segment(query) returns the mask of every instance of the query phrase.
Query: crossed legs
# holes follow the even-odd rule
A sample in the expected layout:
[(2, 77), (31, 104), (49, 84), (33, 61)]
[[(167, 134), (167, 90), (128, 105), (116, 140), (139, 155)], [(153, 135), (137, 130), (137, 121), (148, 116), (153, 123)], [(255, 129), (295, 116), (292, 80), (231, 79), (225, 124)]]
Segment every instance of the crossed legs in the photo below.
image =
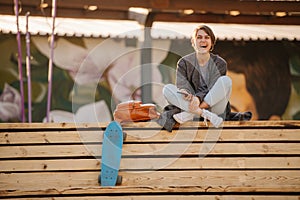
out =
[[(227, 76), (220, 76), (214, 85), (207, 94), (204, 99), (205, 100), (201, 102), (199, 106), (200, 109), (207, 109), (214, 113), (218, 115), (221, 115), (225, 113), (226, 106), (229, 100), (231, 93), (232, 83), (231, 79)], [(187, 116), (187, 119), (192, 119), (194, 115), (194, 114), (190, 112), (189, 107), (190, 102), (183, 99), (182, 95), (176, 92), (180, 91), (179, 90), (175, 85), (171, 84), (167, 84), (164, 88), (163, 90), (163, 94), (166, 99), (169, 103), (178, 107), (185, 111), (185, 116)]]

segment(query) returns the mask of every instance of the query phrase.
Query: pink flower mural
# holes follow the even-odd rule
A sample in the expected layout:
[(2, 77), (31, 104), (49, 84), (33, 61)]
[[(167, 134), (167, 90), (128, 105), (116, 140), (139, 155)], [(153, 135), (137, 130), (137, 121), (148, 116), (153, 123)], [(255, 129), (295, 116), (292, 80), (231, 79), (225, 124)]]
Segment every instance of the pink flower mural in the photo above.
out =
[(2, 94), (0, 96), (0, 119), (3, 121), (20, 121), (21, 117), (21, 96), (19, 92), (16, 89), (5, 83), (4, 89)]
[[(105, 82), (106, 86), (110, 92), (114, 102), (116, 103), (132, 99), (141, 100), (141, 94), (139, 89), (141, 88), (141, 55), (142, 43), (140, 42), (135, 46), (126, 46), (125, 39), (119, 40), (110, 38), (105, 40), (101, 39), (94, 39), (92, 43), (91, 40), (83, 39), (83, 44), (79, 45), (71, 42), (64, 38), (60, 38), (56, 40), (53, 62), (56, 66), (67, 71), (69, 75), (74, 80), (74, 86), (69, 95), (72, 101), (79, 101), (103, 112), (94, 111), (100, 115), (94, 117), (100, 121), (111, 121), (111, 116), (100, 114), (104, 112), (109, 112), (108, 105), (103, 102), (96, 107), (93, 98), (95, 92), (98, 84)], [(164, 60), (168, 53), (170, 45), (170, 40), (158, 40), (153, 42), (152, 53), (152, 94), (154, 102), (163, 106), (167, 104), (162, 96), (161, 91), (163, 87), (161, 74), (157, 66)], [(87, 123), (95, 120), (86, 117), (90, 112), (76, 112), (71, 113), (61, 110), (51, 111), (52, 121), (59, 122), (67, 122), (73, 119), (85, 119)], [(36, 37), (32, 40), (42, 54), (49, 57), (50, 48), (46, 37)], [(88, 88), (89, 94), (81, 95), (77, 92), (78, 88)]]

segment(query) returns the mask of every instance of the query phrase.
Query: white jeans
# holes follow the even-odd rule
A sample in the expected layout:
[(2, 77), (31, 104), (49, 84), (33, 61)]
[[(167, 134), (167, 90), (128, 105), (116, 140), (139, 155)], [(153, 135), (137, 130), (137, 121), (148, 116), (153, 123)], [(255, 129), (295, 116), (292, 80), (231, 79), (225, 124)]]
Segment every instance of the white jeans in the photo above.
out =
[[(227, 76), (221, 76), (216, 82), (209, 92), (207, 94), (204, 99), (204, 100), (210, 107), (208, 110), (218, 115), (224, 114), (225, 110), (231, 94), (232, 87), (232, 83), (231, 79)], [(178, 107), (185, 111), (189, 111), (189, 101), (184, 100), (182, 94), (177, 93), (178, 89), (175, 85), (171, 84), (168, 84), (164, 86), (163, 90), (163, 94), (166, 99), (169, 103)]]

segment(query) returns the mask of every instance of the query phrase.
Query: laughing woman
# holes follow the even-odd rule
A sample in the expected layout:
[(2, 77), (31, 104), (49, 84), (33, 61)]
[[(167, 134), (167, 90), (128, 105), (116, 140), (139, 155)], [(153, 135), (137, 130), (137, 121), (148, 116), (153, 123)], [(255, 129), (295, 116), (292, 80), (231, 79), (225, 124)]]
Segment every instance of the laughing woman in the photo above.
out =
[(230, 78), (226, 76), (227, 68), (227, 64), (225, 60), (219, 56), (211, 53), (214, 47), (216, 39), (212, 30), (207, 25), (200, 25), (194, 31), (191, 40), (192, 45), (195, 51), (192, 53), (181, 58), (177, 63), (176, 78), (176, 86), (172, 84), (168, 84), (164, 87), (163, 92), (164, 96), (169, 103), (181, 109), (183, 111), (173, 115), (173, 117), (177, 122), (181, 124), (188, 121), (193, 120), (194, 116), (202, 117), (206, 120), (207, 119), (212, 123), (214, 127), (219, 127), (230, 112), (230, 107), (229, 100), (231, 93), (232, 83)]

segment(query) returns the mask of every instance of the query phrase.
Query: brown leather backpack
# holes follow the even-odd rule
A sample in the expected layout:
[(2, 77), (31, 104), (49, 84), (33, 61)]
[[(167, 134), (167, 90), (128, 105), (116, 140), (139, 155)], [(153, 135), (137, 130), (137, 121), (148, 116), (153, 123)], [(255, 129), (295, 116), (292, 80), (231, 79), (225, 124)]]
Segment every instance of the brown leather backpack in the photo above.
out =
[(142, 102), (133, 100), (134, 101), (131, 101), (123, 102), (117, 105), (116, 109), (113, 114), (114, 118), (115, 121), (122, 122), (130, 122), (147, 121), (149, 120), (158, 118), (160, 114), (157, 112), (156, 107), (155, 105), (150, 103), (148, 104), (142, 104)]

